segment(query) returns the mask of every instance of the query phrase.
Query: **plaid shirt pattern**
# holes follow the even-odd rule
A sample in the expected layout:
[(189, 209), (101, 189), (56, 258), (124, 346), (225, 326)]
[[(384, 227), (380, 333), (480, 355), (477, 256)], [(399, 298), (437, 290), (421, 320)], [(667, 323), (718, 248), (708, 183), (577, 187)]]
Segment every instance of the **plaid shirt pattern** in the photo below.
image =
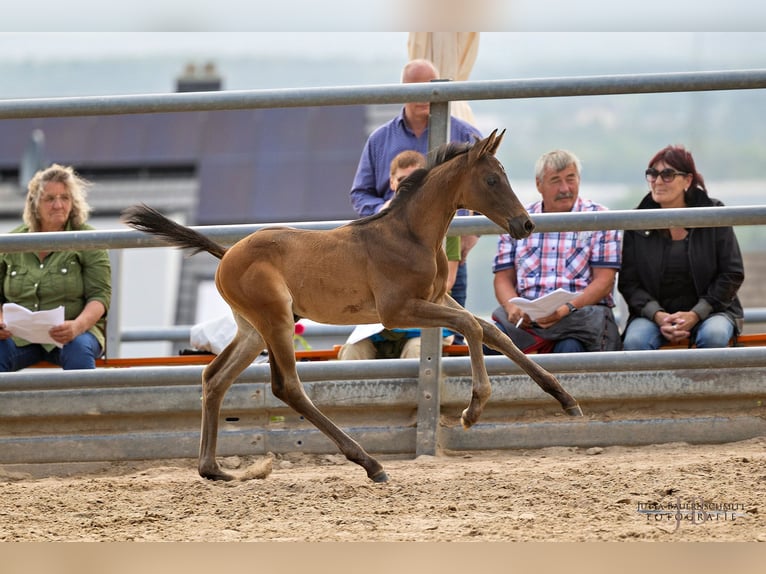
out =
[[(520, 297), (535, 299), (560, 288), (573, 292), (583, 291), (592, 280), (592, 267), (602, 267), (619, 269), (621, 265), (622, 232), (618, 230), (601, 230), (597, 231), (579, 231), (534, 233), (522, 240), (514, 240), (507, 234), (500, 235), (497, 252), (493, 265), (493, 273), (515, 267), (517, 280), (516, 289)], [(604, 206), (578, 197), (572, 212), (607, 210)], [(527, 206), (529, 214), (542, 213), (542, 200)], [(601, 303), (614, 307), (613, 298), (610, 294)]]

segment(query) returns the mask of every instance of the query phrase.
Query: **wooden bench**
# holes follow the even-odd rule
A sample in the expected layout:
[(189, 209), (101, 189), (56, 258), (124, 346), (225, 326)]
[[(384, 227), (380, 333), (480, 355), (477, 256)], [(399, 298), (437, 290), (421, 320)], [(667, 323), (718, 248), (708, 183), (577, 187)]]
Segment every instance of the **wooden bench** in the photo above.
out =
[[(100, 358), (96, 360), (96, 368), (119, 368), (145, 366), (151, 366), (206, 365), (216, 356), (212, 354), (196, 354), (194, 355), (185, 355), (158, 357), (111, 358)], [(46, 361), (42, 361), (32, 366), (32, 368), (59, 368), (59, 366)]]
[[(96, 361), (96, 368), (120, 368), (144, 366), (168, 366), (205, 365), (211, 362), (216, 355), (209, 353), (193, 353), (174, 356), (154, 357), (119, 358), (101, 358)], [(336, 345), (329, 349), (295, 350), (296, 361), (324, 361), (337, 359), (341, 345)], [(766, 346), (766, 333), (742, 334), (737, 338), (736, 347), (749, 347)], [(448, 345), (443, 347), (443, 356), (468, 356), (468, 345)], [(688, 348), (688, 340), (661, 347), (661, 350)], [(54, 364), (43, 361), (33, 366), (35, 368), (58, 368)]]
[[(152, 357), (114, 358), (105, 357), (96, 360), (96, 368), (119, 368), (149, 366), (169, 366), (208, 365), (216, 355), (212, 353), (198, 352), (174, 356)], [(296, 361), (324, 361), (337, 359), (341, 345), (334, 345), (333, 348), (327, 349), (295, 350)], [(468, 347), (464, 345), (450, 345), (443, 347), (443, 355), (448, 356), (468, 356)], [(32, 366), (36, 368), (58, 368), (58, 366), (44, 360)]]

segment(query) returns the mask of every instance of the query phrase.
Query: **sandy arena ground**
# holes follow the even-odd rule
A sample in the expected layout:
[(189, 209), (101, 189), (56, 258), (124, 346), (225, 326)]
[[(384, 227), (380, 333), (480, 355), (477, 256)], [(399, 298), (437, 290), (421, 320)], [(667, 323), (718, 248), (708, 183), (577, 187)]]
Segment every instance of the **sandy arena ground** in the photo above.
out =
[[(196, 474), (196, 460), (152, 461), (69, 468), (67, 476), (35, 477), (19, 468), (0, 467), (0, 541), (480, 541), (766, 541), (766, 437), (731, 444), (698, 446), (679, 443), (644, 447), (550, 448), (541, 450), (452, 453), (414, 459), (383, 458), (390, 480), (385, 485), (370, 482), (361, 468), (339, 455), (291, 455), (253, 459), (223, 458), (223, 466), (266, 477), (228, 483), (205, 481)], [(689, 512), (693, 504), (706, 502), (707, 512)], [(679, 515), (673, 506), (680, 502), (683, 512)], [(648, 509), (666, 514), (647, 514)]]

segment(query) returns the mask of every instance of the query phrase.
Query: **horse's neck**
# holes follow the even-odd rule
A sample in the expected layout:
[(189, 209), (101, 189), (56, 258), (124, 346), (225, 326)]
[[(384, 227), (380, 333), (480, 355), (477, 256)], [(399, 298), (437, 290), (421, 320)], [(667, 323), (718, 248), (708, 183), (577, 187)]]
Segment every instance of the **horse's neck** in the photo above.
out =
[(456, 212), (456, 206), (454, 200), (447, 191), (448, 185), (440, 189), (440, 185), (436, 184), (421, 188), (407, 203), (402, 220), (407, 226), (410, 233), (418, 237), (424, 243), (439, 248), (442, 243), (451, 222)]

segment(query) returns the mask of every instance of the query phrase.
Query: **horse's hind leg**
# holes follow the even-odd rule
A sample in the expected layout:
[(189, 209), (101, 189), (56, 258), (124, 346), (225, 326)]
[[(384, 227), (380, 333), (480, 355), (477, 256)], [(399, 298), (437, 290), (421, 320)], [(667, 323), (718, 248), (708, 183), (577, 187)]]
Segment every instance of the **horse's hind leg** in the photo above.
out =
[(204, 478), (216, 480), (231, 480), (235, 478), (221, 469), (216, 459), (216, 453), (220, 410), (225, 394), (236, 378), (265, 348), (265, 343), (259, 333), (243, 319), (235, 314), (238, 330), (233, 340), (203, 371), (203, 394), (201, 439), (198, 468), (199, 474)]
[(386, 482), (388, 478), (381, 464), (371, 456), (355, 441), (336, 425), (316, 407), (306, 394), (297, 374), (292, 339), (292, 330), (287, 338), (278, 336), (271, 338), (269, 350), (270, 358), (272, 390), (273, 394), (313, 424), (334, 442), (347, 459), (363, 467), (369, 478), (375, 482)]
[(517, 347), (506, 334), (489, 322), (477, 317), (483, 329), (484, 344), (504, 354), (522, 368), (544, 391), (552, 396), (559, 402), (566, 413), (572, 416), (582, 416), (582, 411), (575, 398), (562, 388), (556, 377), (532, 360)]

